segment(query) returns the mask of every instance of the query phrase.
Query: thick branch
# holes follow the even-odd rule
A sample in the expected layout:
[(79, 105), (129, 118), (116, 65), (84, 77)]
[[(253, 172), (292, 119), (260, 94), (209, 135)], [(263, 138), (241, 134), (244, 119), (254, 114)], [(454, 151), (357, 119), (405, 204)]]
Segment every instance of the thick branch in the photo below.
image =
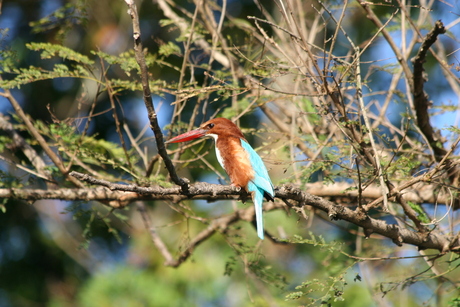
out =
[[(91, 176), (73, 171), (71, 175), (83, 181), (96, 185), (104, 186), (111, 190), (115, 190), (138, 193), (144, 196), (153, 196), (157, 199), (171, 200), (170, 196), (177, 196), (187, 198), (197, 198), (195, 197), (201, 194), (213, 197), (228, 195), (239, 195), (241, 194), (238, 188), (231, 186), (225, 186), (216, 184), (200, 183), (200, 182), (189, 186), (187, 191), (181, 191), (181, 188), (177, 187), (169, 188), (164, 188), (159, 186), (153, 187), (141, 187), (133, 184), (129, 185), (125, 184), (117, 184), (101, 179), (97, 179)], [(161, 198), (165, 196), (167, 198)], [(146, 199), (143, 196), (142, 199)]]
[[(104, 180), (97, 180), (97, 184), (106, 187), (73, 189), (44, 190), (38, 189), (0, 189), (0, 198), (8, 198), (12, 199), (33, 201), (43, 199), (77, 200), (96, 201), (110, 201), (119, 199), (128, 202), (139, 200), (166, 200), (177, 201), (189, 199), (205, 199), (209, 200), (238, 199), (241, 193), (238, 189), (231, 186), (203, 183), (196, 183), (190, 186), (190, 194), (180, 194), (180, 187), (165, 188), (161, 187), (140, 187), (135, 185), (104, 183)], [(349, 190), (352, 186), (343, 183), (331, 185), (324, 185), (320, 183), (307, 184), (305, 188), (310, 194), (320, 197), (327, 197), (342, 200), (347, 203), (358, 198), (358, 189)], [(449, 195), (445, 193), (436, 194), (435, 186), (426, 184), (416, 184), (410, 189), (404, 190), (404, 200), (416, 203), (424, 203), (449, 204)], [(381, 195), (380, 187), (374, 186), (366, 188), (362, 193), (361, 197), (370, 200), (377, 200)], [(82, 181), (92, 182), (92, 180), (87, 180), (83, 177), (80, 177)]]
[[(405, 201), (411, 201), (417, 203), (448, 204), (452, 201), (450, 194), (437, 190), (436, 185), (432, 185), (423, 183), (425, 175), (420, 176), (401, 184), (396, 189), (398, 194), (402, 192)], [(131, 192), (135, 192), (146, 195), (158, 194), (168, 196), (165, 200), (170, 199), (169, 195), (175, 195), (179, 193), (179, 188), (172, 188), (168, 189), (160, 187), (140, 187), (136, 185), (119, 184), (115, 184), (109, 181), (95, 178), (86, 174), (75, 172), (70, 174), (83, 181), (96, 185), (104, 186), (112, 190)], [(339, 183), (328, 185), (318, 182), (319, 183), (306, 184), (305, 189), (311, 194), (321, 197), (327, 197), (355, 199), (359, 197), (357, 188), (356, 190), (353, 185), (343, 183)], [(201, 194), (213, 196), (219, 196), (230, 195), (234, 196), (242, 194), (237, 189), (231, 186), (226, 186), (199, 182), (189, 186), (191, 192), (182, 196), (197, 198), (195, 194)], [(381, 188), (375, 185), (367, 186), (361, 193), (361, 198), (379, 200), (381, 197)], [(430, 171), (427, 175), (436, 174), (441, 168)], [(155, 199), (161, 199), (155, 195)]]
[(329, 217), (333, 220), (344, 220), (362, 227), (367, 234), (376, 233), (392, 239), (394, 243), (400, 246), (404, 243), (415, 245), (422, 249), (436, 249), (442, 252), (446, 252), (453, 248), (458, 249), (460, 245), (458, 241), (451, 244), (447, 238), (435, 232), (424, 234), (408, 230), (400, 227), (395, 224), (389, 224), (382, 220), (378, 220), (345, 207), (319, 197), (304, 192), (299, 189), (286, 186), (277, 190), (276, 197), (292, 200), (295, 200), (304, 205), (308, 205), (328, 213)]
[(436, 144), (439, 140), (434, 131), (430, 123), (430, 117), (428, 111), (430, 105), (427, 94), (424, 91), (424, 83), (426, 80), (424, 76), (424, 68), (423, 66), (426, 60), (426, 55), (429, 49), (436, 41), (438, 36), (446, 32), (443, 24), (441, 21), (437, 21), (434, 27), (426, 36), (417, 54), (413, 60), (414, 64), (414, 70), (413, 79), (414, 89), (413, 93), (414, 97), (414, 103), (418, 126), (427, 139), (430, 145), (433, 149), (436, 155), (440, 158), (446, 154), (446, 151), (441, 144)]
[[(129, 203), (134, 200), (170, 200), (175, 202), (187, 199), (196, 199), (217, 200), (241, 197), (245, 197), (245, 192), (234, 187), (203, 183), (191, 184), (188, 192), (185, 196), (180, 187), (167, 188), (159, 187), (140, 187), (133, 185), (113, 184), (78, 173), (72, 172), (71, 175), (77, 177), (81, 180), (105, 185), (109, 188), (83, 189), (63, 189), (51, 191), (39, 190), (9, 189), (0, 189), (0, 198), (5, 197), (15, 199), (32, 200), (50, 198), (57, 198), (65, 200), (118, 200), (121, 205)], [(442, 252), (460, 249), (460, 242), (450, 242), (448, 238), (435, 231), (428, 233), (422, 233), (404, 229), (392, 224), (370, 217), (359, 210), (353, 210), (349, 208), (290, 186), (284, 186), (276, 190), (275, 196), (284, 200), (296, 201), (301, 205), (307, 205), (327, 213), (332, 220), (343, 220), (364, 228), (366, 234), (377, 233), (391, 239), (398, 245), (405, 243), (415, 245), (422, 249), (436, 249)], [(239, 220), (251, 220), (254, 212), (248, 211), (238, 211), (232, 218), (226, 217), (213, 221), (204, 233), (195, 239), (190, 248), (190, 252), (194, 245), (198, 244), (211, 235), (218, 229), (225, 229), (229, 225)], [(276, 204), (268, 203), (264, 205), (266, 210), (273, 210), (278, 208)], [(117, 189), (131, 190), (131, 192), (111, 191)], [(179, 257), (186, 259), (188, 251), (184, 251), (184, 255)], [(174, 266), (179, 264), (173, 262), (168, 264)], [(253, 210), (252, 206), (244, 210)], [(245, 215), (252, 213), (250, 217)]]

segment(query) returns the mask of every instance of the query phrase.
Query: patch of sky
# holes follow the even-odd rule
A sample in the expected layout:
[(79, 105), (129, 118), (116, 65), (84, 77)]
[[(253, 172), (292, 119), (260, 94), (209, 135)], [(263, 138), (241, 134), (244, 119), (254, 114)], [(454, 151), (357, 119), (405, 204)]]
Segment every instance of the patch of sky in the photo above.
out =
[(12, 261), (18, 261), (23, 258), (28, 248), (30, 239), (28, 232), (21, 226), (14, 226), (14, 227), (7, 229), (6, 233), (3, 233), (0, 237), (1, 247), (3, 256), (7, 258)]
[[(242, 4), (245, 1), (237, 0), (229, 0), (227, 1), (226, 2), (226, 13), (232, 16), (238, 16), (241, 14)], [(220, 21), (220, 11), (215, 11), (216, 22)], [(223, 5), (223, 0), (218, 0), (217, 3), (221, 8)]]
[[(284, 261), (284, 264), (289, 271), (296, 272), (302, 272), (302, 274), (292, 274), (290, 282), (291, 287), (295, 287), (305, 281), (305, 277), (310, 275), (314, 271), (315, 265), (314, 261), (309, 256), (304, 253), (292, 253), (291, 255), (287, 255), (285, 259), (289, 261)], [(301, 249), (300, 244), (297, 249)]]
[[(6, 115), (10, 114), (8, 113), (13, 113), (14, 110), (10, 103), (8, 99), (3, 97), (0, 97), (0, 112)], [(11, 89), (10, 91), (15, 100), (23, 107), (25, 103), (24, 97), (25, 97), (24, 93), (20, 92), (22, 91), (18, 89)]]
[(57, 91), (62, 92), (66, 92), (72, 89), (76, 82), (76, 79), (72, 78), (55, 78), (57, 79), (52, 79), (53, 86)]
[[(371, 75), (369, 87), (374, 92), (381, 90), (385, 90), (393, 75), (391, 72), (391, 66), (397, 63), (393, 52), (387, 43), (381, 41), (376, 44), (367, 58), (364, 53), (362, 60), (371, 59), (379, 59), (378, 62), (363, 64), (363, 71), (373, 65), (378, 65), (385, 70), (376, 71)], [(459, 99), (449, 86), (447, 80), (444, 84), (441, 82), (430, 82), (430, 80), (441, 80), (445, 78), (439, 65), (430, 68), (427, 62), (426, 67), (428, 74), (428, 79), (425, 85), (425, 90), (434, 106), (438, 106), (447, 104), (454, 105), (459, 105)], [(457, 124), (459, 115), (457, 111), (452, 111), (432, 116), (432, 125), (439, 129), (445, 128)], [(400, 120), (400, 113), (409, 111), (409, 106), (404, 104), (396, 103), (396, 96), (389, 108), (388, 114), (391, 121), (396, 125)], [(395, 31), (391, 37), (399, 47), (402, 42), (402, 37), (400, 31)], [(396, 89), (406, 92), (406, 84), (400, 81)], [(406, 43), (410, 42), (413, 34), (411, 31), (406, 31)], [(377, 99), (381, 103), (384, 98), (384, 94), (379, 97), (373, 96), (372, 99)], [(366, 86), (363, 90), (364, 95), (369, 94), (370, 92)], [(442, 132), (445, 137), (450, 133), (444, 129)], [(414, 52), (409, 58), (415, 55)], [(426, 56), (430, 57), (430, 53)], [(412, 63), (410, 67), (412, 70)]]
[(429, 283), (423, 282), (419, 282), (414, 284), (409, 287), (409, 291), (413, 293), (413, 297), (416, 302), (418, 302), (418, 306), (428, 306), (427, 302), (431, 302), (433, 299), (433, 293), (434, 289), (430, 288)]
[(61, 7), (63, 6), (62, 1), (56, 0), (46, 0), (44, 1), (40, 1), (40, 18), (43, 18), (51, 14)]
[[(134, 138), (137, 138), (140, 132), (143, 131), (143, 136), (141, 139), (146, 139), (151, 140), (151, 144), (140, 144), (143, 145), (154, 146), (155, 142), (152, 131), (150, 128), (149, 120), (146, 108), (144, 103), (142, 97), (138, 97), (132, 98), (132, 97), (122, 102), (123, 106), (123, 111), (118, 113), (120, 119), (124, 119), (130, 128)], [(172, 109), (170, 106), (170, 101), (166, 100), (162, 97), (157, 96), (153, 96), (154, 105), (157, 113), (157, 117), (160, 127), (164, 127), (165, 125), (169, 124), (170, 116)], [(98, 121), (107, 122), (107, 126), (113, 122), (113, 119), (112, 111), (99, 115)], [(106, 135), (105, 139), (115, 143), (119, 143), (119, 136), (115, 129)], [(91, 135), (97, 127), (93, 120), (88, 131), (88, 135)], [(79, 130), (82, 131), (86, 124), (87, 120), (83, 119), (79, 125)], [(164, 135), (167, 131), (163, 129), (162, 131)], [(129, 143), (127, 136), (125, 135), (125, 139)]]
[[(150, 125), (147, 111), (142, 97), (136, 97), (131, 100), (129, 104), (130, 106), (129, 110), (125, 110), (125, 115), (130, 124), (138, 131), (142, 131), (145, 127)], [(162, 130), (163, 134), (167, 134), (167, 130), (165, 130), (165, 126), (169, 125), (170, 123), (173, 110), (173, 106), (171, 104), (173, 100), (173, 96), (168, 94), (163, 97), (156, 95), (152, 96), (155, 109), (157, 116), (158, 123)], [(149, 127), (145, 132), (144, 137), (153, 137), (153, 132)]]
[(394, 217), (390, 215), (384, 215), (386, 216), (382, 216), (381, 219), (382, 220), (386, 223), (390, 225), (396, 225), (398, 224), (395, 218), (396, 217)]
[(2, 9), (2, 12), (0, 20), (0, 29), (9, 29), (9, 30), (6, 36), (2, 38), (9, 42), (16, 38), (18, 33), (18, 24), (24, 19), (21, 8), (20, 9), (19, 4), (13, 3), (6, 3)]
[(447, 231), (451, 231), (451, 226), (454, 233), (458, 233), (460, 230), (460, 224), (456, 224), (452, 225), (452, 221), (456, 221), (460, 217), (460, 213), (458, 210), (454, 210), (451, 206), (451, 204), (443, 205), (445, 204), (423, 204), (423, 207), (429, 217), (433, 222), (432, 227), (436, 226)]
[[(441, 20), (444, 24), (446, 26), (450, 23), (457, 20), (460, 14), (460, 7), (456, 1), (435, 1), (432, 8), (431, 15), (434, 21), (435, 20)], [(458, 27), (456, 31), (460, 30)]]
[(94, 257), (95, 262), (97, 265), (97, 270), (102, 272), (111, 270), (118, 264), (126, 260), (126, 258), (128, 255), (128, 251), (129, 247), (127, 243), (128, 241), (122, 233), (118, 233), (122, 236), (122, 245), (114, 238), (110, 238), (109, 240), (96, 237), (91, 238), (91, 241), (89, 247), (89, 251)]

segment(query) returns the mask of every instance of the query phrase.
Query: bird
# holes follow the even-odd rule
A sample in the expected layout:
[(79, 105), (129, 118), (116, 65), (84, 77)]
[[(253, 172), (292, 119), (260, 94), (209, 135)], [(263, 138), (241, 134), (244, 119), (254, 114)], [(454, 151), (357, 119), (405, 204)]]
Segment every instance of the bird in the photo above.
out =
[(257, 234), (260, 239), (264, 240), (263, 209), (263, 203), (264, 197), (269, 201), (274, 201), (274, 187), (267, 170), (261, 158), (250, 145), (237, 125), (228, 119), (224, 118), (214, 118), (202, 124), (199, 128), (177, 136), (167, 141), (166, 143), (176, 143), (188, 141), (203, 137), (212, 137), (215, 142), (215, 149), (218, 162), (226, 172), (230, 179), (232, 186), (243, 188), (246, 192), (250, 193), (255, 207)]

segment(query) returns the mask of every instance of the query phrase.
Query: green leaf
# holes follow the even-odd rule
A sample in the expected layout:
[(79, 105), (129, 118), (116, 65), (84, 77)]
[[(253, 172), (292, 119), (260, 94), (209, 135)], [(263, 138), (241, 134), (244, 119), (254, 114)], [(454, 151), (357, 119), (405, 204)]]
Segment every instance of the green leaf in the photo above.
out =
[(429, 218), (422, 207), (422, 206), (416, 203), (409, 201), (408, 202), (409, 206), (417, 213), (417, 218), (423, 223), (430, 223), (430, 219)]
[(162, 44), (159, 49), (159, 54), (161, 55), (168, 56), (172, 54), (178, 55), (182, 55), (182, 52), (179, 46), (171, 41), (166, 44)]
[(69, 60), (74, 61), (78, 63), (89, 65), (93, 65), (94, 61), (89, 59), (88, 57), (77, 52), (69, 48), (60, 45), (48, 43), (30, 43), (25, 45), (27, 48), (34, 51), (38, 51), (42, 50), (41, 57), (43, 59), (50, 59), (54, 57), (59, 57), (65, 60)]

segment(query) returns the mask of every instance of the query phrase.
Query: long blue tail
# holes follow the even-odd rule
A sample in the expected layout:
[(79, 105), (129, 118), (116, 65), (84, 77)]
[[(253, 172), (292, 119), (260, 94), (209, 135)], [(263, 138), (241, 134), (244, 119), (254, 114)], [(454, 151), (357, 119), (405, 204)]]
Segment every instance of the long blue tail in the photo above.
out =
[(261, 189), (251, 182), (248, 186), (248, 190), (254, 193), (252, 197), (255, 208), (256, 219), (257, 231), (258, 237), (263, 240), (264, 238), (264, 233), (263, 212), (263, 195), (264, 190)]

